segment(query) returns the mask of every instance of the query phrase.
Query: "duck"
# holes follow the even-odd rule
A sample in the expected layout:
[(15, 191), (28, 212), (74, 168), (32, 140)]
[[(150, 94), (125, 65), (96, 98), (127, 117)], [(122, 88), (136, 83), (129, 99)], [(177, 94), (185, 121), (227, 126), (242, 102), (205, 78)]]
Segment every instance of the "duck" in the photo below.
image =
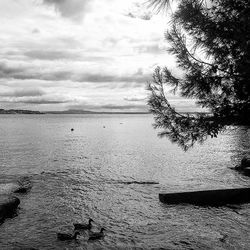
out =
[(94, 240), (99, 239), (103, 237), (104, 237), (104, 230), (106, 229), (102, 228), (101, 228), (100, 232), (90, 232), (89, 236), (89, 240)]
[(76, 223), (72, 224), (74, 225), (74, 229), (77, 230), (81, 229), (82, 230), (90, 230), (92, 226), (91, 222), (95, 222), (91, 219), (90, 218), (88, 224)]
[(57, 237), (58, 239), (63, 241), (64, 240), (75, 240), (80, 233), (79, 232), (75, 232), (72, 236), (72, 234), (61, 233), (57, 233)]

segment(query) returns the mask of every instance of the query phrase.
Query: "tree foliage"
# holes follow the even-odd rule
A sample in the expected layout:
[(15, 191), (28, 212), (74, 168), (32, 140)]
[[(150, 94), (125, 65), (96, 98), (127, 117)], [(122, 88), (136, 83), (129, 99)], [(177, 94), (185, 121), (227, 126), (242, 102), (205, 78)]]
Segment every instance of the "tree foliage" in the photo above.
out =
[[(149, 83), (148, 88), (150, 92), (148, 103), (150, 110), (154, 115), (155, 119), (154, 127), (162, 129), (159, 135), (168, 137), (174, 142), (176, 142), (185, 150), (193, 146), (196, 141), (203, 142), (208, 136), (216, 137), (218, 133), (228, 125), (250, 125), (250, 4), (249, 0), (212, 0), (208, 1), (194, 0), (179, 0), (177, 10), (171, 15), (171, 27), (165, 35), (166, 39), (170, 45), (168, 52), (175, 55), (178, 66), (184, 71), (184, 76), (180, 77), (173, 75), (167, 67), (163, 68), (157, 67), (153, 75), (153, 80)], [(210, 113), (202, 114), (180, 114), (172, 107), (166, 97), (166, 86), (171, 87), (172, 91), (179, 94), (183, 97), (197, 100), (197, 105), (207, 109)], [(152, 5), (161, 8), (167, 7), (170, 1), (164, 0), (152, 0)]]

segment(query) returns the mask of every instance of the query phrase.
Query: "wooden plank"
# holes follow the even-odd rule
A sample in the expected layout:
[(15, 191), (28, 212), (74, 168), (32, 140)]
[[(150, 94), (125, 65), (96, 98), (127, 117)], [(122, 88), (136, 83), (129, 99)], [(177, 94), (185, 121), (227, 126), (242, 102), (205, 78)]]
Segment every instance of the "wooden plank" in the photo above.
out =
[(194, 191), (190, 192), (168, 193), (163, 193), (159, 194), (159, 198), (161, 202), (169, 204), (178, 204), (187, 203), (197, 205), (209, 205), (213, 206), (231, 204), (247, 203), (250, 202), (250, 188), (239, 188), (235, 189), (224, 189), (214, 190)]

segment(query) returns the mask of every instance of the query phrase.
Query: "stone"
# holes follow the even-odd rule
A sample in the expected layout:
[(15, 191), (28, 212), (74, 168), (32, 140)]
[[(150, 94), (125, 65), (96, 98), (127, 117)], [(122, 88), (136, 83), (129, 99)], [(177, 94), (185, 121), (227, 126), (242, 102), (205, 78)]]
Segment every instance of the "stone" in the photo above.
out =
[(20, 201), (17, 197), (6, 195), (0, 195), (0, 223), (1, 223), (7, 218), (12, 216), (15, 212), (17, 208), (20, 203)]

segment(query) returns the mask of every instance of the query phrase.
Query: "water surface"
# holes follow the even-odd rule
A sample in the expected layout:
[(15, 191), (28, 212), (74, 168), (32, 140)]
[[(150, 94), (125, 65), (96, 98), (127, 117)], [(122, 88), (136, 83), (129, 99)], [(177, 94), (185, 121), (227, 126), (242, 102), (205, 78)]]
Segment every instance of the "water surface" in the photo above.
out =
[[(29, 247), (40, 249), (137, 249), (250, 249), (250, 221), (250, 205), (246, 204), (235, 207), (201, 207), (189, 205), (168, 206), (159, 202), (157, 193), (164, 192), (219, 188), (249, 187), (250, 179), (230, 169), (238, 163), (244, 153), (249, 152), (249, 130), (242, 128), (228, 131), (215, 139), (211, 139), (185, 153), (166, 139), (159, 139), (152, 128), (153, 118), (149, 115), (0, 115), (0, 182), (28, 176), (34, 184), (31, 192), (26, 195), (20, 195), (21, 202), (17, 217), (8, 220), (0, 226), (0, 249), (23, 249)], [(56, 232), (72, 232), (74, 222), (87, 221), (89, 217), (94, 220), (94, 231), (103, 227), (107, 228), (105, 239), (88, 243), (86, 234), (81, 234), (78, 241), (68, 242), (61, 242), (56, 239)], [(160, 183), (153, 185), (127, 184), (134, 181), (138, 182), (153, 181)]]

